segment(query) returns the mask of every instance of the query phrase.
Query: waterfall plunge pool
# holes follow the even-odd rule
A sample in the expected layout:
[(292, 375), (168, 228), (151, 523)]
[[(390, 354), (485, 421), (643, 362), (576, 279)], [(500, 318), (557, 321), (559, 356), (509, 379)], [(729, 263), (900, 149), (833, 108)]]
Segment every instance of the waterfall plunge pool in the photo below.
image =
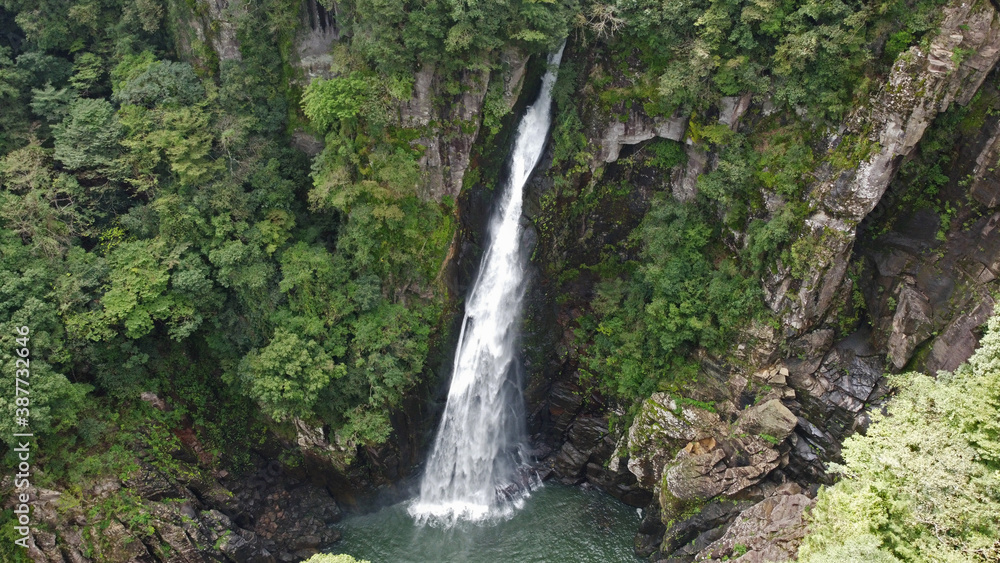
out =
[(375, 563), (631, 563), (639, 561), (633, 554), (633, 538), (641, 519), (637, 509), (626, 505), (598, 490), (552, 484), (546, 484), (522, 500), (524, 504), (507, 519), (482, 523), (460, 522), (451, 528), (417, 524), (407, 512), (411, 499), (369, 514), (347, 516), (337, 527), (343, 532), (342, 540), (333, 546), (332, 553), (342, 553)]

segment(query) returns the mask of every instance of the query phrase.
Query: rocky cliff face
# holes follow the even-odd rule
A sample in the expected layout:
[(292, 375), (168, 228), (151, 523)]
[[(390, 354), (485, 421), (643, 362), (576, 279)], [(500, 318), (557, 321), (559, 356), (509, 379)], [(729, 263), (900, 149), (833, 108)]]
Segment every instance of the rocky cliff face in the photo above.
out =
[[(976, 345), (976, 329), (994, 309), (989, 285), (1000, 272), (1000, 234), (994, 234), (998, 218), (964, 210), (943, 229), (939, 214), (918, 210), (902, 211), (891, 196), (899, 168), (915, 158), (921, 140), (941, 112), (970, 104), (1000, 57), (1000, 24), (991, 5), (953, 2), (943, 12), (940, 31), (925, 50), (915, 46), (898, 58), (882, 88), (821, 144), (827, 155), (850, 154), (854, 160), (821, 158), (807, 196), (811, 212), (800, 236), (815, 243), (804, 274), (779, 262), (761, 282), (763, 292), (782, 329), (752, 325), (727, 357), (702, 356), (699, 386), (680, 397), (659, 393), (648, 399), (628, 429), (617, 428), (608, 420), (624, 411), (580, 384), (573, 328), (592, 289), (593, 277), (581, 272), (560, 304), (542, 268), (536, 267), (527, 316), (529, 422), (536, 454), (553, 477), (568, 483), (590, 482), (646, 512), (635, 546), (640, 555), (672, 561), (730, 558), (751, 561), (779, 560), (793, 555), (804, 530), (803, 516), (819, 483), (829, 482), (823, 464), (837, 458), (842, 438), (867, 424), (866, 411), (888, 393), (882, 373), (906, 368), (951, 369), (966, 358)], [(625, 239), (645, 213), (652, 190), (665, 186), (681, 202), (695, 199), (698, 178), (719, 164), (711, 148), (689, 137), (688, 116), (650, 117), (637, 105), (619, 108), (615, 118), (582, 108), (591, 159), (580, 180), (596, 190), (619, 181), (633, 188), (567, 222), (553, 221), (547, 210), (566, 203), (551, 196), (553, 180), (542, 177), (533, 183), (526, 207), (539, 239), (553, 244), (535, 252), (539, 262), (582, 263), (579, 257)], [(474, 155), (488, 89), (502, 86), (502, 105), (512, 109), (526, 80), (527, 56), (509, 49), (498, 72), (468, 71), (459, 76), (460, 94), (450, 94), (444, 77), (430, 65), (415, 75), (413, 96), (399, 105), (399, 124), (420, 130), (427, 198), (461, 197), (464, 232), (456, 241), (451, 270), (456, 295), (475, 266), (479, 233), (472, 218), (490, 207), (489, 188), (478, 185), (462, 190), (467, 170), (491, 166)], [(989, 117), (963, 145), (965, 165), (950, 170), (955, 205), (969, 194), (986, 208), (1000, 204), (996, 183), (1000, 120)], [(346, 480), (370, 488), (396, 480), (412, 470), (432, 407), (396, 417), (397, 445), (360, 454), (373, 471), (342, 467)], [(307, 1), (301, 13), (309, 25), (296, 39), (297, 62), (305, 77), (325, 73), (329, 46), (342, 39), (335, 12), (322, 12)], [(687, 162), (668, 173), (618, 165), (646, 142), (657, 137), (684, 143)], [(750, 115), (773, 112), (744, 96), (721, 99), (712, 118), (733, 130), (752, 126)], [(298, 429), (301, 448), (316, 452), (320, 465), (334, 446), (315, 429)], [(210, 39), (220, 59), (234, 56), (221, 19)], [(865, 312), (844, 331), (845, 304), (861, 300)], [(586, 65), (601, 64), (572, 43), (566, 57)], [(763, 194), (770, 211), (783, 203), (773, 194)]]
[[(500, 111), (509, 111), (515, 104), (523, 84), (528, 56), (515, 47), (509, 47), (499, 54), (499, 70), (466, 70), (456, 77), (431, 64), (425, 65), (415, 73), (411, 98), (399, 102), (396, 112), (399, 126), (420, 130), (421, 136), (414, 142), (425, 148), (419, 164), (426, 175), (422, 186), (425, 196), (439, 201), (446, 196), (458, 198), (482, 121), (484, 99), (492, 82), (498, 85)], [(182, 21), (177, 30), (178, 47), (185, 57), (206, 68), (225, 61), (242, 59), (236, 23), (249, 10), (245, 0), (200, 0), (177, 10)], [(316, 0), (302, 0), (297, 6), (299, 24), (286, 52), (281, 53), (285, 63), (295, 70), (297, 85), (304, 86), (313, 77), (332, 77), (342, 61), (338, 60), (338, 43), (351, 41), (346, 27), (340, 20), (346, 16), (336, 2), (329, 9)], [(294, 136), (295, 145), (313, 155), (323, 147), (321, 141), (299, 130)]]
[[(538, 449), (558, 478), (570, 483), (588, 480), (637, 507), (650, 498), (636, 544), (638, 554), (672, 562), (728, 558), (744, 561), (778, 561), (793, 556), (804, 531), (803, 516), (819, 483), (826, 483), (825, 463), (838, 458), (841, 439), (867, 424), (867, 412), (888, 393), (882, 374), (905, 369), (952, 370), (969, 356), (977, 344), (977, 330), (993, 312), (1000, 237), (994, 231), (1000, 215), (984, 210), (1000, 204), (996, 180), (1000, 122), (989, 112), (992, 80), (983, 87), (1000, 58), (1000, 20), (991, 4), (950, 3), (943, 11), (940, 29), (925, 50), (915, 46), (899, 57), (881, 89), (822, 144), (827, 154), (858, 154), (852, 161), (822, 158), (807, 196), (811, 208), (802, 237), (815, 241), (804, 275), (779, 262), (761, 282), (768, 306), (779, 317), (781, 329), (751, 325), (727, 358), (703, 357), (698, 386), (677, 397), (659, 393), (648, 399), (627, 430), (609, 433), (604, 422), (616, 409), (579, 385), (572, 331), (579, 301), (562, 297), (569, 307), (555, 306), (545, 279), (535, 294), (534, 322), (555, 332), (542, 340), (553, 351), (551, 365), (536, 366), (538, 389), (555, 380), (548, 392), (531, 393)], [(636, 108), (619, 108), (628, 119), (605, 119), (588, 113), (587, 130), (592, 149), (590, 187), (624, 181), (634, 188), (620, 203), (628, 210), (644, 212), (651, 185), (665, 185), (683, 202), (695, 197), (697, 177), (717, 165), (717, 156), (688, 137), (686, 116), (652, 120)], [(905, 202), (908, 181), (897, 173), (911, 161), (930, 158), (918, 150), (928, 130), (943, 127), (934, 120), (950, 109), (986, 117), (966, 119), (965, 135), (955, 139), (949, 179), (941, 194), (948, 208), (935, 210)], [(541, 259), (574, 263), (573, 253), (593, 252), (622, 234), (609, 224), (630, 225), (617, 204), (591, 211), (573, 223), (558, 226), (555, 239), (573, 242), (540, 251)], [(636, 169), (617, 168), (616, 160), (630, 156), (629, 147), (657, 137), (686, 142), (687, 163), (664, 176)], [(725, 98), (718, 107), (717, 121), (737, 131), (748, 114), (769, 112), (745, 98)], [(583, 272), (568, 291), (588, 296), (592, 281)], [(535, 224), (549, 229), (544, 214)], [(780, 206), (766, 197), (768, 210)], [(845, 319), (852, 308), (857, 318)]]
[[(269, 563), (304, 560), (341, 537), (337, 530), (329, 526), (342, 518), (340, 508), (326, 487), (313, 483), (306, 471), (255, 455), (254, 466), (237, 476), (213, 467), (213, 456), (202, 447), (191, 428), (181, 428), (178, 448), (163, 452), (163, 444), (141, 443), (125, 455), (133, 455), (133, 469), (120, 476), (109, 475), (93, 483), (79, 483), (79, 489), (62, 491), (32, 488), (33, 545), (27, 553), (37, 563), (81, 563), (91, 561), (196, 563), (214, 561), (241, 563)], [(13, 490), (8, 476), (0, 486), (1, 490)]]
[[(824, 241), (825, 251), (815, 256), (816, 266), (799, 284), (786, 272), (765, 284), (770, 306), (781, 315), (784, 325), (801, 334), (822, 324), (838, 291), (842, 286), (858, 225), (874, 208), (886, 190), (902, 162), (908, 159), (932, 121), (953, 103), (968, 104), (1000, 57), (1000, 23), (991, 4), (952, 3), (945, 8), (939, 34), (933, 39), (926, 53), (917, 46), (902, 54), (894, 65), (888, 81), (866, 107), (859, 108), (848, 120), (848, 126), (828, 141), (832, 149), (843, 143), (871, 143), (872, 151), (855, 166), (842, 170), (827, 166), (818, 171), (822, 178), (812, 189), (809, 195), (817, 210), (807, 221), (813, 236)], [(964, 61), (955, 53), (971, 53)]]

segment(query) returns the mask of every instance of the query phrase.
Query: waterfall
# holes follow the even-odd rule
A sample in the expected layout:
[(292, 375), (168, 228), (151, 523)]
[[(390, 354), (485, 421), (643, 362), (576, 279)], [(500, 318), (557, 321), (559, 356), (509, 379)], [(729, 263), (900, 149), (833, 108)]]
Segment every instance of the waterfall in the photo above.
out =
[(524, 443), (523, 402), (519, 382), (512, 376), (516, 370), (518, 326), (522, 308), (526, 259), (521, 243), (521, 217), (524, 187), (541, 156), (551, 121), (551, 96), (563, 47), (548, 57), (549, 69), (544, 76), (539, 97), (528, 109), (518, 128), (512, 152), (509, 178), (489, 227), (490, 242), (482, 261), (478, 277), (467, 300), (454, 362), (450, 390), (436, 439), (421, 484), (419, 497), (409, 508), (409, 513), (421, 522), (433, 521), (450, 525), (459, 520), (481, 520), (511, 511), (509, 494), (527, 457), (520, 450)]

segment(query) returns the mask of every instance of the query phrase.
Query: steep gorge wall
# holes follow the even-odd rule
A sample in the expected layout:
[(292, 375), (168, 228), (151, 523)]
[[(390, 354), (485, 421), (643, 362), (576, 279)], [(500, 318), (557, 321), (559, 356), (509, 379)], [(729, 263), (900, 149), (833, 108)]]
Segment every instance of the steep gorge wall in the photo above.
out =
[[(776, 263), (761, 281), (767, 304), (781, 322), (773, 326), (750, 325), (724, 357), (703, 356), (697, 384), (685, 390), (685, 403), (664, 392), (649, 398), (624, 435), (609, 431), (608, 416), (623, 411), (581, 382), (573, 332), (594, 280), (584, 271), (570, 284), (543, 279), (533, 295), (539, 347), (550, 349), (547, 365), (535, 365), (533, 421), (540, 452), (557, 476), (567, 482), (591, 481), (637, 507), (653, 496), (637, 539), (637, 553), (679, 561), (708, 557), (738, 557), (734, 545), (748, 547), (747, 560), (775, 560), (793, 555), (804, 529), (802, 516), (818, 483), (829, 483), (824, 464), (838, 458), (841, 439), (867, 424), (867, 410), (879, 404), (888, 391), (882, 376), (886, 371), (955, 369), (975, 349), (978, 328), (993, 311), (997, 257), (996, 215), (983, 209), (996, 206), (997, 123), (991, 113), (961, 140), (945, 199), (957, 210), (942, 217), (935, 211), (906, 208), (894, 197), (876, 209), (903, 165), (913, 160), (926, 132), (948, 108), (985, 105), (976, 96), (1000, 59), (1000, 22), (992, 5), (953, 2), (944, 9), (939, 31), (924, 50), (917, 46), (900, 55), (881, 89), (823, 142), (823, 152), (859, 154), (848, 164), (832, 158), (821, 159), (806, 197), (811, 210), (799, 239), (813, 240), (805, 274), (792, 272), (791, 264)], [(688, 136), (687, 117), (649, 118), (635, 105), (611, 120), (583, 110), (594, 174), (580, 177), (580, 193), (625, 180), (633, 191), (565, 224), (552, 227), (544, 211), (534, 220), (540, 229), (555, 228), (557, 245), (537, 251), (541, 259), (576, 264), (573, 253), (595, 252), (634, 229), (623, 209), (644, 214), (651, 190), (669, 189), (681, 202), (695, 198), (697, 178), (718, 164), (716, 153)], [(685, 142), (688, 163), (665, 175), (614, 162), (633, 156), (629, 146), (657, 137)], [(737, 129), (774, 109), (762, 108), (747, 97), (725, 98), (717, 109), (718, 123)], [(762, 541), (758, 530), (774, 530), (776, 541)], [(773, 194), (764, 194), (769, 210), (781, 207)], [(544, 184), (536, 195), (544, 208)], [(889, 191), (906, 192), (906, 184)]]

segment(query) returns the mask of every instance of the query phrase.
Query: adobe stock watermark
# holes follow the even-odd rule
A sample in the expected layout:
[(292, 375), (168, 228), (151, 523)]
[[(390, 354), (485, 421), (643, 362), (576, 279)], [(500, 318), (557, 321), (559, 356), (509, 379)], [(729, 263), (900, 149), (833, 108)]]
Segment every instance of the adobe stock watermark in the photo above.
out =
[(31, 440), (34, 434), (30, 432), (30, 357), (29, 336), (30, 330), (26, 325), (15, 329), (15, 340), (17, 347), (14, 351), (15, 357), (14, 389), (15, 405), (14, 422), (18, 431), (13, 434), (17, 446), (12, 449), (18, 459), (14, 481), (16, 500), (14, 511), (17, 526), (13, 527), (18, 536), (13, 543), (28, 549), (31, 532), (30, 477), (31, 473)]

